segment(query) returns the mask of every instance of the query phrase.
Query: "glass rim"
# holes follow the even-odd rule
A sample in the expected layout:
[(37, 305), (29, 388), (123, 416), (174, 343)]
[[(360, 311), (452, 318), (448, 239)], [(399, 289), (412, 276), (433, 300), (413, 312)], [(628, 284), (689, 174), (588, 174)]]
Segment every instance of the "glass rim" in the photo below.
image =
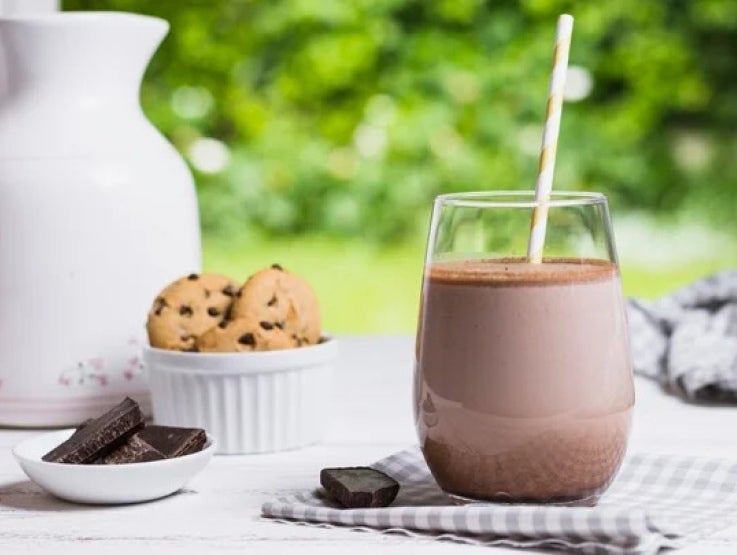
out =
[(548, 207), (561, 207), (607, 205), (607, 199), (603, 193), (582, 191), (555, 191), (551, 193), (549, 201), (539, 201), (535, 199), (535, 190), (493, 190), (491, 191), (477, 191), (443, 194), (436, 196), (435, 203), (446, 206), (453, 206), (473, 208), (534, 208), (544, 205)]

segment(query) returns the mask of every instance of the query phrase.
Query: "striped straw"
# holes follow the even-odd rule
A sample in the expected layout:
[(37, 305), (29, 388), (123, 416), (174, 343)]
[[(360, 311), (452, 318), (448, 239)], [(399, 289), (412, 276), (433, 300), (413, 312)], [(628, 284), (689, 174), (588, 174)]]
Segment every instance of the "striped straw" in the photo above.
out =
[(545, 240), (548, 210), (547, 203), (550, 199), (552, 188), (564, 92), (573, 25), (573, 19), (571, 15), (563, 14), (558, 18), (552, 70), (549, 88), (545, 122), (536, 183), (535, 196), (537, 204), (534, 209), (531, 224), (527, 256), (528, 261), (534, 263), (541, 263), (542, 259)]

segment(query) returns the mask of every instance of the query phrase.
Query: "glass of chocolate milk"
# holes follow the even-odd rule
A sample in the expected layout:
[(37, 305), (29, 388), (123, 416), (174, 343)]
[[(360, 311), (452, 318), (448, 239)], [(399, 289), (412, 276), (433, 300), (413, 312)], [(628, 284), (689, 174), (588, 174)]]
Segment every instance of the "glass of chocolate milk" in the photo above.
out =
[(547, 231), (543, 263), (535, 264), (525, 261), (532, 212), (537, 203), (533, 192), (499, 192), (442, 195), (435, 200), (427, 251), (416, 352), (414, 407), (417, 431), (425, 459), (439, 486), (456, 499), (520, 503), (592, 504), (611, 483), (624, 457), (634, 401), (632, 372), (624, 304), (606, 198), (597, 193), (554, 193), (549, 203)]

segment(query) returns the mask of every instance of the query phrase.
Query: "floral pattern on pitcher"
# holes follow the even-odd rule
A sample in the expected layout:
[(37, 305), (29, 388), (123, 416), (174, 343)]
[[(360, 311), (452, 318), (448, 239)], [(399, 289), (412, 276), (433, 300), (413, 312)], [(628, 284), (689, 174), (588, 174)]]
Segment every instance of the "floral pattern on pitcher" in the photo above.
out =
[(105, 388), (109, 383), (109, 378), (105, 371), (105, 360), (100, 357), (95, 357), (77, 363), (74, 367), (64, 370), (60, 375), (58, 379), (59, 384), (68, 387), (76, 385), (85, 385), (93, 383)]
[[(124, 354), (122, 362), (116, 359), (114, 364), (123, 370), (110, 371), (111, 362), (102, 357), (94, 357), (77, 362), (74, 366), (64, 369), (60, 374), (57, 380), (60, 386), (69, 387), (91, 385), (95, 385), (99, 387), (107, 387), (113, 381), (124, 381), (129, 382), (141, 378), (143, 374), (143, 365), (140, 356), (140, 341), (134, 337), (130, 337), (127, 341), (128, 356)], [(119, 380), (115, 380), (115, 376), (120, 376)]]

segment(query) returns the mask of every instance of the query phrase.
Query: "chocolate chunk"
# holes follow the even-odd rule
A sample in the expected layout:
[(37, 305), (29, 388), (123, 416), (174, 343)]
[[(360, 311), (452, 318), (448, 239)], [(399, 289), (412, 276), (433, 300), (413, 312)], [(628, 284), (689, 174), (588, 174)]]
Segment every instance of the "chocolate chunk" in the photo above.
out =
[(209, 307), (207, 311), (209, 316), (216, 317), (220, 315), (220, 311), (217, 308), (213, 307)]
[(197, 280), (199, 279), (199, 275), (195, 273), (193, 273), (187, 276), (188, 281), (189, 280), (193, 280), (191, 281)]
[(281, 271), (283, 271), (283, 267), (279, 264), (275, 263), (271, 265), (271, 268)]
[(103, 415), (82, 427), (67, 440), (42, 457), (43, 461), (52, 462), (78, 464), (89, 463), (111, 452), (120, 445), (137, 430), (143, 427), (144, 419), (138, 404), (127, 397), (124, 401)]
[(95, 464), (122, 464), (146, 462), (161, 460), (166, 458), (162, 453), (140, 437), (140, 432), (130, 437), (128, 441), (109, 454), (97, 460)]
[(267, 321), (262, 321), (261, 320), (260, 325), (264, 330), (269, 330), (273, 329), (274, 325)]
[(267, 306), (272, 307), (270, 306), (274, 306), (277, 302), (277, 298), (274, 294), (269, 301), (268, 300)]
[(253, 334), (251, 333), (245, 333), (237, 340), (241, 344), (254, 346), (256, 343), (255, 338)]
[(368, 467), (351, 467), (347, 468), (328, 468), (321, 470), (320, 479), (321, 484), (328, 494), (346, 508), (368, 508), (385, 507), (391, 504), (396, 497), (399, 490), (399, 484), (393, 479), (384, 473)]
[(190, 317), (193, 315), (193, 309), (190, 307), (186, 305), (182, 305), (179, 310), (180, 315)]
[(150, 425), (137, 433), (135, 437), (153, 447), (167, 458), (171, 458), (178, 457), (201, 451), (206, 442), (206, 434), (204, 430), (197, 428), (187, 428)]

